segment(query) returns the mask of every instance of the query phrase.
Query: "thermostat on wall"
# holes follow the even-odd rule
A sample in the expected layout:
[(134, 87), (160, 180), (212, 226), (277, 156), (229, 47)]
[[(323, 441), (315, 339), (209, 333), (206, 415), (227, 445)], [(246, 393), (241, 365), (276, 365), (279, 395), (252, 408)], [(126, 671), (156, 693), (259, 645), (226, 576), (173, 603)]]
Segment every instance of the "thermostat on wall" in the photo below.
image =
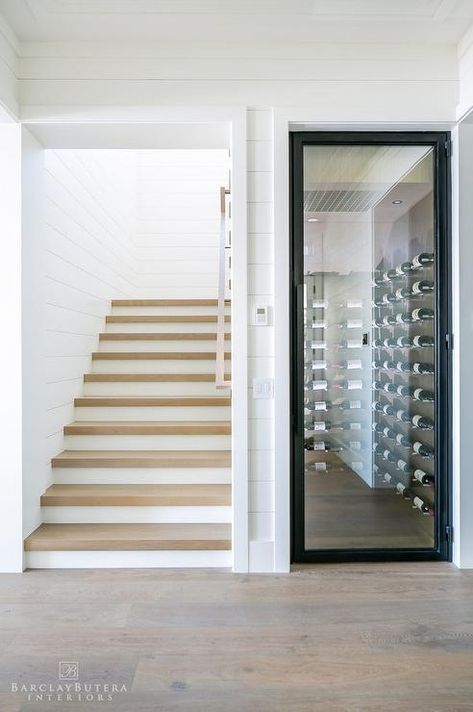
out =
[(264, 326), (268, 325), (268, 306), (255, 306), (254, 313), (254, 321), (255, 325)]

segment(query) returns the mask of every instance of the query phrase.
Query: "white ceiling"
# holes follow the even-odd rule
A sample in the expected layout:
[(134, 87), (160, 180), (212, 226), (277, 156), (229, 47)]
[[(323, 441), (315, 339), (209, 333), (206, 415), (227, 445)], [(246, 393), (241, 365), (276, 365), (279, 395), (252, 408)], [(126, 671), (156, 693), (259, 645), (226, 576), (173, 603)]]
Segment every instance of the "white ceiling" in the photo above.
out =
[(473, 21), (473, 0), (0, 0), (0, 10), (21, 41), (75, 40), (100, 41), (128, 40), (133, 41), (256, 41), (369, 43), (404, 42), (457, 44)]

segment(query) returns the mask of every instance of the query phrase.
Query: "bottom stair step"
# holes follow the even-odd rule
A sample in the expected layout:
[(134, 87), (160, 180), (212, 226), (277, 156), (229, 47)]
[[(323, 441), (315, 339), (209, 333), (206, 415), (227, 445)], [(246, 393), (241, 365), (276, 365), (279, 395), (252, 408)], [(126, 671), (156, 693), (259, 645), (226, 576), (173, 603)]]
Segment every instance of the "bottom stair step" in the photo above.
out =
[(24, 544), (26, 551), (168, 551), (172, 550), (191, 551), (222, 551), (231, 549), (231, 524), (43, 524), (27, 537)]

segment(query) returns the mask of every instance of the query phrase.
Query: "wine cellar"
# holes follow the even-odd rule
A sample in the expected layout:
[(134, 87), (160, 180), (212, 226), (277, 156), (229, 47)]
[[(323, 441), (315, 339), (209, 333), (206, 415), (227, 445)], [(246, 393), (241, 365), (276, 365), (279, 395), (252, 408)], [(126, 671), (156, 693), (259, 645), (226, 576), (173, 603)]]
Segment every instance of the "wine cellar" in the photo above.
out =
[(299, 221), (301, 245), (294, 253), (294, 274), (300, 269), (299, 286), (295, 285), (295, 351), (298, 365), (293, 378), (295, 417), (294, 457), (295, 479), (294, 536), (300, 559), (321, 552), (336, 560), (336, 552), (372, 552), (380, 557), (398, 552), (401, 557), (437, 555), (439, 528), (437, 510), (445, 489), (444, 453), (438, 453), (438, 422), (443, 396), (438, 387), (440, 313), (438, 279), (442, 250), (438, 248), (437, 149), (433, 145), (401, 143), (390, 145), (301, 145), (300, 196), (294, 195), (302, 210)]

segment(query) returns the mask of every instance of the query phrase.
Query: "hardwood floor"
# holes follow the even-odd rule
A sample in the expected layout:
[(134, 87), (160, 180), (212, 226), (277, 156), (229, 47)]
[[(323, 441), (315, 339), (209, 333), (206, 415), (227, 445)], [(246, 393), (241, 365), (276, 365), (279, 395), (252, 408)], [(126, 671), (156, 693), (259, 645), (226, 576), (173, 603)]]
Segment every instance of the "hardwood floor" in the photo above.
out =
[[(296, 568), (291, 575), (238, 575), (216, 570), (109, 570), (31, 571), (21, 575), (0, 575), (0, 711), (6, 712), (110, 710), (124, 712), (454, 712), (473, 709), (473, 572), (459, 572), (453, 565), (440, 563), (329, 565)], [(58, 685), (58, 661), (78, 661), (81, 683), (126, 685), (128, 691), (116, 694), (111, 702), (28, 702), (25, 694), (9, 692), (12, 683)]]
[[(392, 489), (371, 488), (354, 472), (348, 468), (340, 472), (322, 473), (311, 471), (306, 475), (305, 486), (305, 537), (307, 549), (380, 548), (433, 548), (434, 518), (420, 513)], [(424, 496), (425, 488), (418, 487), (419, 496)]]

